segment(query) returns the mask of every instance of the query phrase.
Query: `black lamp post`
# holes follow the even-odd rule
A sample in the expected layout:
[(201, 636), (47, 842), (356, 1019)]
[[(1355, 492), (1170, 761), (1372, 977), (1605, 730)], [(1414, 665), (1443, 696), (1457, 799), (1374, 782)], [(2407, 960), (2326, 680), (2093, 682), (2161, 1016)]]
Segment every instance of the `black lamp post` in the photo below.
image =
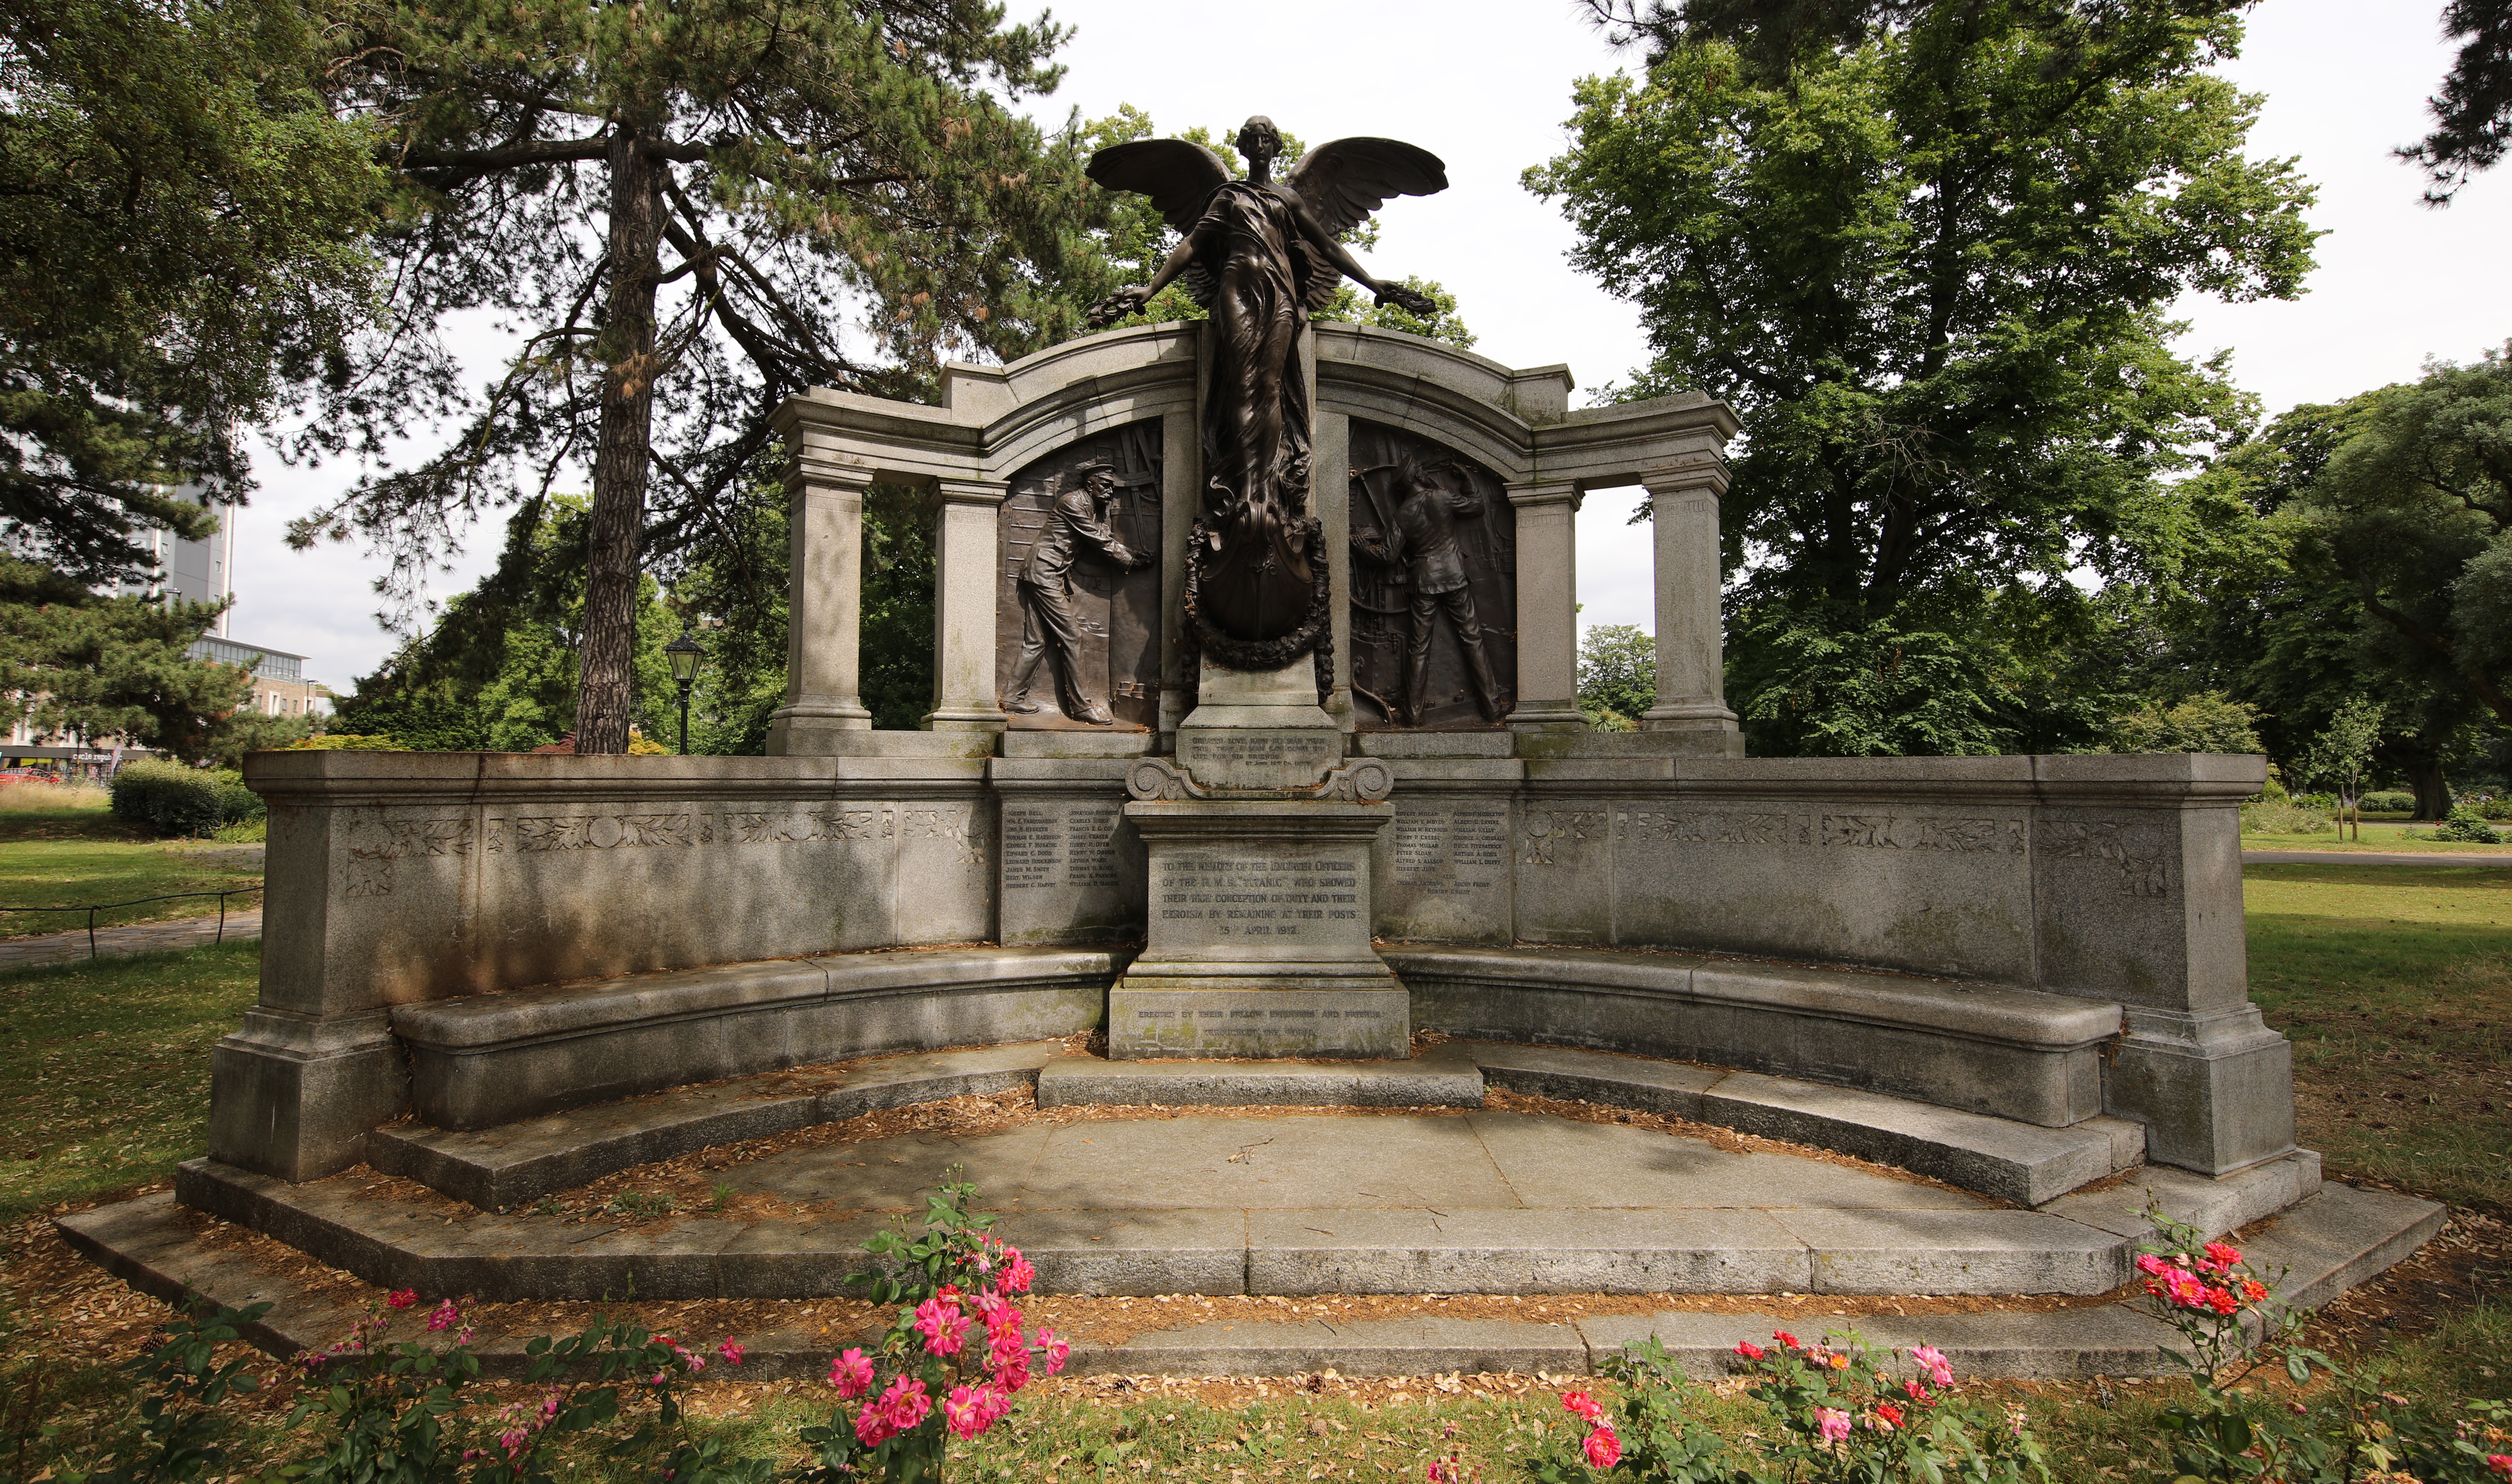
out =
[(692, 686), (704, 649), (685, 627), (683, 635), (663, 647), (678, 688), (680, 755), (687, 755), (689, 706)]

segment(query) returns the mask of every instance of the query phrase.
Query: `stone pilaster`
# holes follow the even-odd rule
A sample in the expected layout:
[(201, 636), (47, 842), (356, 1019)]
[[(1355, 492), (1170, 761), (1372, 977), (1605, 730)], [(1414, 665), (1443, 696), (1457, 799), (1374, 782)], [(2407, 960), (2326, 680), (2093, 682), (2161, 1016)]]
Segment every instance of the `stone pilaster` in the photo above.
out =
[(1583, 495), (1577, 486), (1565, 482), (1509, 486), (1508, 493), (1516, 515), (1517, 575), (1517, 700), (1509, 722), (1515, 730), (1577, 731), (1587, 729), (1577, 703), (1577, 593), (1574, 522)]
[(1195, 412), (1175, 410), (1162, 417), (1161, 541), (1162, 600), (1161, 608), (1161, 690), (1158, 709), (1159, 728), (1169, 742), (1192, 708), (1188, 702), (1199, 673), (1185, 655), (1184, 595), (1193, 526), (1202, 498), (1200, 440)]
[(936, 689), (934, 710), (923, 720), (933, 730), (1002, 731), (1008, 723), (995, 694), (1000, 508), (1009, 491), (1005, 481), (939, 480), (938, 566), (936, 581)]
[(792, 495), (788, 685), (785, 703), (772, 714), (767, 751), (775, 756), (813, 756), (834, 753), (832, 733), (871, 729), (872, 717), (859, 698), (862, 520), (865, 493), (872, 480), (869, 469), (837, 465), (814, 457), (807, 448), (794, 457), (787, 480)]
[(1315, 426), (1313, 463), (1313, 511), (1321, 524), (1334, 597), (1330, 631), (1333, 644), (1332, 684), (1324, 707), (1344, 733), (1356, 731), (1357, 716), (1352, 697), (1352, 570), (1350, 495), (1351, 419), (1347, 414), (1319, 411)]
[(1736, 717), (1723, 700), (1723, 616), (1721, 607), (1720, 501), (1730, 482), (1727, 467), (1711, 439), (1705, 438), (1670, 464), (1642, 476), (1653, 504), (1657, 701), (1638, 721), (1643, 730), (1699, 734), (1702, 753), (1743, 756), (1743, 741)]

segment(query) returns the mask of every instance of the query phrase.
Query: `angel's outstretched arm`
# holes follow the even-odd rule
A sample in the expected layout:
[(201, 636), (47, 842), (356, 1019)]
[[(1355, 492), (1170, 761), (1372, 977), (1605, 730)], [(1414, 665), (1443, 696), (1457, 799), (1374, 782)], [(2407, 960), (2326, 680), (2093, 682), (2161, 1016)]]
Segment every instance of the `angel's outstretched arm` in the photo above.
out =
[(1383, 294), (1387, 289), (1356, 260), (1343, 244), (1327, 231), (1305, 201), (1293, 197), (1294, 217), (1301, 231), (1340, 272), (1375, 294)]
[(1145, 300), (1156, 295), (1178, 277), (1195, 258), (1199, 243), (1199, 228), (1184, 234), (1164, 263), (1143, 290)]

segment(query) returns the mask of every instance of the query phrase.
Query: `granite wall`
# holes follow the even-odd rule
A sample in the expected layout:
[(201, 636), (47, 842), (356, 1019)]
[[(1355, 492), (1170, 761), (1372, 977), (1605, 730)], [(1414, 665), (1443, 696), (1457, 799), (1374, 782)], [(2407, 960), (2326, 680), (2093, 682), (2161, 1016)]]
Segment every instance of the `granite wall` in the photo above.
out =
[[(1120, 816), (1128, 756), (953, 756), (927, 734), (898, 734), (901, 756), (663, 759), (306, 752), (255, 755), (246, 772), (272, 806), (261, 1000), (216, 1053), (213, 1147), (294, 1179), (340, 1165), (358, 1134), (409, 1107), (393, 1007), (486, 993), (661, 970), (922, 945), (1112, 943), (1139, 937), (1146, 900), (1143, 847)], [(2014, 986), (2125, 1006), (2126, 1033), (2107, 1058), (2105, 1107), (2148, 1122), (2157, 1159), (2221, 1172), (2292, 1147), (2289, 1050), (2249, 1002), (2244, 973), (2237, 802), (2260, 785), (2259, 760), (2210, 756), (1749, 761), (1651, 750), (1650, 736), (1468, 736), (1364, 741), (1448, 755), (1393, 757), (1395, 819), (1374, 845), (1374, 928), (1387, 941), (1696, 951)]]

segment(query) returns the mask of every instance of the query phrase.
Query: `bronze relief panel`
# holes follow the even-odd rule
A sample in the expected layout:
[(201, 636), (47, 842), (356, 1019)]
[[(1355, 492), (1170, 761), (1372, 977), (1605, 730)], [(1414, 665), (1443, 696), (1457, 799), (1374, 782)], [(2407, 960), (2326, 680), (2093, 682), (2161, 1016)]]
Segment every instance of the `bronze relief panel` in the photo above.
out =
[(1351, 425), (1351, 634), (1353, 693), (1363, 729), (1489, 729), (1503, 724), (1516, 691), (1514, 511), (1498, 477), (1464, 455), (1420, 436), (1354, 418)]
[(1068, 445), (1023, 468), (1013, 479), (1000, 513), (997, 687), (1012, 728), (1148, 730), (1158, 725), (1161, 592), (1161, 424), (1156, 420), (1133, 424)]

